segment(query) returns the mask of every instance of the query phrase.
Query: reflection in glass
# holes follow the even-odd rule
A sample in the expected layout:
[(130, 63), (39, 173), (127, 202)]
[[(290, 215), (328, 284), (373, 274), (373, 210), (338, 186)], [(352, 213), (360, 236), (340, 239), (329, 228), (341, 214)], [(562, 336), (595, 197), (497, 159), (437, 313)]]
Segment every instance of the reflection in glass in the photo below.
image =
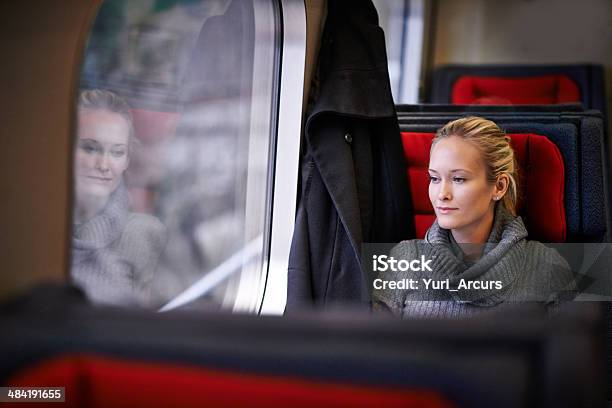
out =
[(153, 216), (131, 212), (129, 195), (124, 182), (124, 175), (137, 144), (134, 134), (133, 123), (129, 107), (125, 101), (110, 91), (91, 90), (80, 93), (78, 109), (78, 134), (75, 142), (74, 163), (75, 176), (72, 251), (72, 276), (75, 282), (84, 289), (90, 299), (95, 302), (123, 305), (135, 304), (146, 305), (150, 300), (150, 286), (158, 259), (166, 241), (165, 227)]
[(272, 163), (276, 76), (279, 47), (274, 4), (268, 0), (179, 0), (170, 2), (158, 0), (108, 0), (103, 3), (92, 29), (85, 55), (81, 81), (81, 89), (108, 89), (129, 101), (135, 133), (141, 145), (130, 157), (121, 188), (129, 194), (133, 211), (158, 219), (165, 227), (168, 242), (159, 252), (155, 267), (148, 269), (147, 305), (161, 307), (185, 292), (191, 293), (187, 307), (255, 310), (253, 299), (257, 298), (265, 281), (265, 264), (269, 218), (270, 170)]

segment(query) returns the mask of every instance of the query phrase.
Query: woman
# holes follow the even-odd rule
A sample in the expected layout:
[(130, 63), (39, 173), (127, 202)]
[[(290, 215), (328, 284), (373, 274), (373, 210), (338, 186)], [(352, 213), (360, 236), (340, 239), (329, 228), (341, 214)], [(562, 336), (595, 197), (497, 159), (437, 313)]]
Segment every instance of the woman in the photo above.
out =
[(409, 269), (387, 268), (374, 283), (373, 301), (375, 310), (386, 310), (403, 317), (454, 317), (467, 316), (511, 302), (537, 301), (544, 305), (554, 306), (562, 295), (573, 290), (572, 273), (564, 259), (555, 251), (538, 242), (526, 240), (527, 232), (521, 218), (516, 216), (518, 169), (509, 138), (494, 122), (478, 117), (467, 117), (450, 122), (437, 132), (430, 151), (429, 174), (429, 197), (437, 218), (422, 240), (403, 241), (392, 250), (390, 256), (406, 265), (415, 260), (421, 263)]
[(124, 100), (112, 92), (101, 90), (88, 90), (80, 94), (78, 109), (78, 136), (75, 148), (75, 200), (73, 225), (71, 274), (74, 282), (83, 289), (92, 302), (119, 305), (147, 305), (149, 301), (149, 289), (157, 262), (166, 242), (166, 229), (157, 218), (148, 215), (130, 212), (130, 200), (124, 181), (124, 173), (127, 168), (136, 143), (130, 109)]

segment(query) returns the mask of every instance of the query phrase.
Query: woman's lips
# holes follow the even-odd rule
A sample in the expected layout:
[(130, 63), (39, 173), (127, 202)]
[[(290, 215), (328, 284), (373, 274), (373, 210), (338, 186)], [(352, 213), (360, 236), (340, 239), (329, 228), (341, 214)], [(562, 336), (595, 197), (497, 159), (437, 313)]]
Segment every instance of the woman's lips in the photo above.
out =
[(437, 212), (441, 214), (449, 214), (453, 212), (454, 211), (458, 210), (458, 208), (452, 207), (435, 207), (437, 208)]
[(86, 176), (86, 178), (91, 180), (95, 182), (104, 183), (108, 183), (112, 181), (114, 179), (105, 177), (90, 176)]

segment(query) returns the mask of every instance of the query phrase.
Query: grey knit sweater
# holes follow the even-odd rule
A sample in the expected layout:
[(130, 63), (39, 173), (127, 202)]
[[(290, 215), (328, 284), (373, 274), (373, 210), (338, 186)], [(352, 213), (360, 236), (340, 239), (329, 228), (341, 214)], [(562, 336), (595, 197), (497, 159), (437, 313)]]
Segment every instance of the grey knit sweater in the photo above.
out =
[[(392, 249), (390, 255), (397, 259), (411, 260), (418, 259), (430, 259), (431, 271), (387, 271), (377, 276), (386, 281), (399, 281), (403, 279), (413, 279), (419, 289), (375, 289), (372, 294), (374, 311), (389, 311), (401, 317), (443, 317), (448, 318), (465, 317), (486, 311), (498, 310), (510, 304), (518, 302), (537, 302), (551, 310), (555, 308), (561, 298), (572, 295), (575, 287), (571, 271), (566, 261), (555, 251), (536, 241), (526, 241), (527, 232), (521, 218), (512, 216), (502, 204), (497, 204), (493, 226), (481, 257), (475, 261), (467, 259), (449, 231), (440, 227), (436, 221), (429, 229), (424, 240), (403, 241)], [(442, 283), (435, 288), (424, 284), (429, 280)]]
[(71, 275), (75, 284), (83, 289), (92, 302), (116, 305), (133, 305), (148, 306), (150, 301), (150, 286), (158, 260), (166, 244), (167, 234), (165, 226), (156, 218), (148, 215), (129, 212), (129, 195), (122, 182), (111, 195), (105, 207), (93, 217), (83, 223), (73, 225), (71, 268)]

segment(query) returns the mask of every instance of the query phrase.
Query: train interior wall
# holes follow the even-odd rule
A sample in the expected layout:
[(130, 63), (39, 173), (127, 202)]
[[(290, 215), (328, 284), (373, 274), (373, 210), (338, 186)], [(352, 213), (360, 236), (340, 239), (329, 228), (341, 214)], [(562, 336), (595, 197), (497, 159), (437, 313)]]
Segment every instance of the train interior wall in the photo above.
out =
[(0, 9), (0, 48), (4, 51), (0, 72), (2, 83), (2, 99), (1, 130), (3, 139), (2, 182), (3, 199), (0, 208), (0, 229), (2, 233), (0, 256), (3, 271), (0, 275), (0, 299), (19, 292), (41, 281), (65, 282), (68, 260), (71, 183), (72, 150), (70, 137), (73, 133), (75, 116), (73, 109), (78, 81), (82, 51), (100, 0), (65, 0), (61, 6), (30, 0), (18, 2), (4, 2)]

